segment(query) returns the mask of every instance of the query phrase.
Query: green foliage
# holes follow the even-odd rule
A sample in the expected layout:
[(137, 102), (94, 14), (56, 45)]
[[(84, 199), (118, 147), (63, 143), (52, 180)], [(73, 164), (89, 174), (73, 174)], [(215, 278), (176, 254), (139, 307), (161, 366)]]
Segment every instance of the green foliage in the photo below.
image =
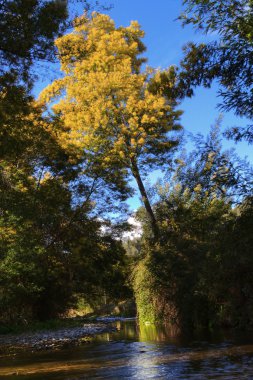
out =
[[(166, 201), (160, 201), (157, 205), (156, 214), (160, 227), (160, 244), (153, 248), (149, 249), (150, 260), (145, 261), (146, 269), (141, 269), (144, 276), (147, 270), (150, 278), (143, 279), (144, 288), (147, 293), (145, 303), (155, 305), (153, 319), (182, 327), (191, 328), (201, 326), (207, 327), (214, 319), (214, 306), (209, 303), (210, 292), (206, 293), (206, 289), (202, 289), (202, 281), (207, 274), (209, 255), (214, 251), (214, 243), (220, 234), (220, 220), (227, 216), (228, 206), (220, 201), (211, 202), (207, 201), (203, 204), (202, 199), (193, 201), (187, 196), (171, 194), (166, 197)], [(138, 288), (134, 287), (139, 311), (139, 303), (143, 314), (142, 320), (146, 318), (145, 312), (139, 302), (142, 298)], [(147, 252), (146, 246), (143, 252)]]
[(235, 209), (236, 215), (223, 232), (223, 237), (219, 242), (219, 269), (217, 275), (217, 281), (213, 291), (214, 295), (220, 302), (221, 307), (219, 312), (219, 316), (227, 325), (235, 325), (242, 329), (248, 328), (253, 326), (253, 301), (252, 272), (253, 262), (252, 258), (253, 226), (253, 216), (252, 197), (248, 197)]
[[(102, 223), (98, 221), (98, 214), (94, 212), (92, 195), (97, 174), (88, 179), (82, 176), (84, 165), (72, 151), (61, 145), (61, 126), (57, 118), (45, 117), (44, 110), (29, 93), (34, 80), (31, 70), (38, 60), (54, 60), (54, 39), (66, 25), (67, 15), (67, 2), (55, 1), (20, 0), (16, 1), (0, 1), (2, 37), (0, 44), (0, 127), (0, 297), (0, 320), (5, 322), (21, 323), (34, 318), (43, 320), (63, 313), (77, 302), (80, 293), (90, 302), (94, 296), (90, 290), (94, 289), (99, 293), (107, 292), (110, 298), (122, 297), (129, 291), (125, 279), (126, 275), (123, 270), (125, 253), (120, 244), (111, 236), (105, 236), (102, 232)], [(101, 186), (96, 188), (104, 196)]]
[(140, 261), (136, 267), (133, 276), (133, 288), (135, 296), (136, 304), (137, 304), (138, 318), (140, 323), (154, 323), (159, 322), (159, 317), (156, 308), (155, 302), (156, 298), (155, 297), (156, 290), (155, 289), (155, 282), (153, 277), (146, 265), (146, 260), (144, 261)]
[[(252, 283), (250, 274), (252, 270), (252, 200), (249, 195), (252, 188), (251, 177), (248, 172), (248, 166), (237, 161), (238, 157), (222, 151), (216, 128), (212, 130), (206, 141), (198, 137), (197, 142), (199, 149), (190, 155), (191, 159), (180, 160), (173, 179), (169, 176), (170, 183), (157, 184), (157, 202), (155, 208), (155, 213), (159, 226), (159, 242), (154, 246), (150, 246), (145, 236), (148, 227), (144, 218), (144, 239), (141, 250), (141, 260), (136, 266), (133, 283), (138, 312), (142, 321), (162, 322), (188, 329), (218, 325), (236, 326), (241, 328), (253, 325), (253, 314)], [(239, 205), (232, 204), (233, 194), (237, 195), (238, 185), (247, 182), (249, 186), (243, 194), (243, 189), (239, 185), (240, 197), (234, 196)], [(233, 169), (240, 167), (238, 171)]]
[(28, 79), (29, 69), (35, 60), (49, 60), (54, 58), (54, 40), (59, 33), (62, 26), (67, 17), (67, 2), (62, 1), (46, 0), (41, 1), (35, 0), (0, 0), (1, 23), (0, 32), (1, 32), (0, 55), (1, 69), (0, 73), (6, 72), (6, 70), (12, 74), (14, 78), (19, 77), (27, 82), (24, 84), (29, 84)]
[[(154, 323), (162, 321), (178, 326), (196, 327), (224, 324), (242, 327), (253, 325), (252, 250), (253, 209), (252, 196), (252, 170), (246, 162), (237, 158), (233, 152), (222, 152), (217, 126), (205, 141), (200, 135), (195, 139), (198, 147), (191, 155), (181, 155), (174, 177), (168, 175), (169, 185), (161, 183), (157, 185), (155, 213), (141, 178), (152, 168), (164, 168), (171, 159), (171, 155), (178, 146), (179, 138), (172, 134), (180, 129), (178, 122), (181, 112), (176, 109), (179, 97), (192, 95), (192, 87), (202, 84), (208, 87), (216, 77), (221, 83), (224, 109), (234, 109), (238, 115), (252, 118), (252, 1), (186, 1), (186, 15), (181, 18), (205, 31), (218, 32), (218, 38), (213, 44), (188, 45), (180, 76), (174, 67), (161, 71), (149, 69), (142, 73), (141, 64), (146, 60), (139, 56), (146, 50), (142, 42), (143, 33), (136, 21), (126, 28), (117, 28), (108, 16), (95, 13), (76, 19), (74, 32), (60, 36), (69, 25), (68, 8), (71, 1), (0, 0), (1, 23), (0, 62), (0, 322), (23, 323), (35, 319), (45, 320), (62, 314), (82, 300), (86, 305), (95, 306), (100, 302), (116, 304), (119, 300), (130, 298), (129, 272), (135, 264), (133, 283), (140, 321)], [(142, 209), (138, 213), (143, 223), (143, 238), (126, 244), (124, 249), (119, 238), (120, 226), (116, 227), (104, 220), (105, 212), (117, 211), (127, 197), (132, 194), (128, 179), (131, 173), (136, 180), (147, 212)], [(31, 71), (39, 60), (51, 61), (55, 59), (55, 38), (65, 76), (53, 83), (44, 93), (47, 103), (62, 93), (62, 98), (53, 104), (53, 111), (46, 114), (44, 105), (34, 101), (30, 91), (35, 79)], [(229, 134), (237, 140), (243, 137), (252, 142), (251, 125), (247, 130), (234, 129)], [(157, 239), (150, 240), (152, 233)]]
[(141, 239), (138, 237), (134, 237), (136, 238), (124, 238), (122, 242), (127, 255), (131, 258), (134, 259), (134, 258), (139, 256), (140, 255), (141, 247)]
[(117, 300), (126, 298), (132, 295), (131, 294), (127, 281), (127, 260), (125, 256), (125, 252), (120, 242), (114, 239), (109, 235), (102, 236), (98, 237), (94, 226), (89, 232), (84, 235), (74, 249), (74, 256), (73, 275), (76, 279), (76, 287), (78, 294), (82, 296), (85, 301), (92, 306), (97, 304), (97, 301), (101, 302), (101, 300), (105, 295), (108, 302), (114, 302)]
[(100, 223), (88, 219), (83, 211), (66, 229), (60, 225), (66, 222), (67, 213), (73, 218), (73, 212), (70, 207), (65, 205), (66, 210), (62, 209), (64, 199), (60, 197), (61, 201), (60, 215), (56, 204), (52, 208), (52, 203), (45, 202), (43, 215), (35, 214), (33, 218), (29, 217), (25, 214), (19, 218), (6, 214), (1, 219), (0, 229), (1, 233), (1, 246), (0, 269), (1, 274), (0, 287), (1, 320), (29, 319), (33, 318), (42, 319), (52, 318), (64, 312), (70, 307), (74, 306), (80, 295), (90, 304), (106, 292), (108, 300), (116, 300), (124, 298), (130, 295), (128, 285), (126, 281), (127, 274), (125, 269), (126, 265), (124, 258), (125, 253), (120, 244), (111, 237), (101, 235)]
[[(195, 196), (197, 195), (205, 201), (208, 197), (226, 200), (235, 203), (241, 201), (243, 197), (250, 195), (253, 187), (252, 177), (252, 167), (246, 159), (240, 159), (233, 149), (227, 150), (222, 150), (221, 129), (221, 119), (220, 117), (211, 128), (209, 135), (205, 138), (200, 134), (194, 137), (193, 140), (197, 148), (187, 155), (184, 151), (177, 160), (177, 164), (176, 171), (174, 176), (178, 186), (180, 186), (182, 192), (189, 190)], [(173, 182), (173, 178), (170, 177), (169, 180)]]
[[(253, 73), (252, 69), (253, 65), (253, 4), (251, 0), (225, 0), (216, 2), (209, 0), (184, 0), (185, 7), (185, 11), (180, 17), (184, 25), (189, 23), (193, 24), (196, 28), (205, 33), (215, 33), (215, 37), (214, 42), (197, 44), (189, 43), (185, 48), (185, 56), (181, 64), (182, 69), (181, 76), (181, 86), (188, 89), (201, 84), (209, 88), (213, 80), (217, 79), (220, 85), (219, 95), (222, 97), (223, 101), (220, 106), (225, 110), (234, 110), (237, 115), (248, 117), (251, 121), (253, 117), (253, 100), (252, 81)], [(245, 128), (234, 127), (228, 131), (228, 136), (236, 140), (247, 139), (251, 144), (253, 140), (252, 124)]]

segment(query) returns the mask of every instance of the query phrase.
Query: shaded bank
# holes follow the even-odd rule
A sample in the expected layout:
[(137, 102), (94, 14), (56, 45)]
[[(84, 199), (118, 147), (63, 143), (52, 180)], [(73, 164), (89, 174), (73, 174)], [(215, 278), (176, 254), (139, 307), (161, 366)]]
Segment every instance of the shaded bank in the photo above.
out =
[(88, 342), (90, 337), (99, 334), (115, 331), (116, 329), (110, 322), (88, 323), (86, 322), (75, 327), (63, 328), (52, 330), (46, 330), (34, 332), (28, 332), (20, 334), (10, 334), (0, 335), (0, 354), (4, 355), (8, 353), (13, 353), (21, 351), (53, 350), (76, 345), (83, 343)]

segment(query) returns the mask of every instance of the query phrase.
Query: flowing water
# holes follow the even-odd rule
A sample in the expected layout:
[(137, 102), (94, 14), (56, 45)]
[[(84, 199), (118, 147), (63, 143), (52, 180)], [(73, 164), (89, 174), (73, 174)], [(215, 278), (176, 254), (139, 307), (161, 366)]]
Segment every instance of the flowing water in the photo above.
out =
[(47, 380), (116, 379), (122, 380), (127, 379), (182, 379), (202, 380), (207, 379), (223, 379), (230, 380), (253, 379), (253, 336), (249, 334), (245, 336), (226, 333), (220, 333), (215, 336), (206, 334), (193, 337), (177, 337), (164, 328), (156, 328), (150, 325), (138, 328), (134, 321), (116, 322), (119, 332), (103, 334), (92, 339), (89, 343), (76, 347), (71, 347), (57, 351), (28, 353), (0, 357), (0, 379)]

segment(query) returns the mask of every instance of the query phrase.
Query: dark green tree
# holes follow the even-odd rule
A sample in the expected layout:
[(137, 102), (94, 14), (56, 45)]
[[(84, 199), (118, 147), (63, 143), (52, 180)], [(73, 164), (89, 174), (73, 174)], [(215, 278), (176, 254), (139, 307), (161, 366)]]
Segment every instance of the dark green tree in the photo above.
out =
[[(212, 128), (210, 135), (205, 139), (199, 135), (196, 140), (196, 150), (189, 155), (182, 156), (173, 177), (169, 176), (165, 181), (157, 184), (157, 200), (155, 211), (160, 231), (160, 238), (155, 247), (150, 247), (144, 236), (139, 263), (136, 267), (134, 277), (134, 287), (139, 315), (142, 320), (159, 321), (175, 324), (181, 328), (207, 327), (217, 324), (224, 324), (243, 327), (247, 323), (253, 323), (251, 291), (252, 287), (249, 274), (252, 269), (252, 261), (249, 249), (252, 239), (251, 225), (252, 221), (252, 206), (251, 199), (252, 187), (250, 167), (233, 154), (222, 150), (217, 126)], [(148, 227), (143, 218), (144, 232)], [(240, 231), (243, 226), (245, 222), (245, 231)], [(240, 276), (240, 281), (235, 280)]]
[[(75, 293), (88, 293), (88, 289), (96, 283), (97, 287), (109, 289), (110, 273), (116, 283), (124, 280), (121, 271), (124, 251), (111, 235), (109, 244), (101, 233), (101, 223), (97, 221), (97, 217), (92, 206), (94, 189), (100, 197), (104, 197), (101, 181), (96, 172), (93, 178), (80, 178), (83, 168), (78, 159), (70, 150), (63, 149), (59, 142), (61, 127), (57, 121), (44, 116), (43, 109), (33, 99), (31, 91), (34, 80), (33, 70), (39, 60), (50, 62), (54, 60), (54, 40), (69, 24), (67, 8), (71, 2), (65, 1), (8, 0), (0, 2), (1, 25), (0, 60), (0, 232), (0, 308), (1, 320), (19, 321), (25, 318), (36, 318), (43, 319), (57, 315), (63, 312), (76, 301)], [(88, 272), (97, 274), (82, 283), (79, 279), (85, 277)]]
[(211, 128), (210, 132), (206, 138), (200, 134), (192, 138), (196, 148), (188, 155), (183, 153), (177, 161), (176, 176), (177, 182), (182, 186), (182, 190), (189, 189), (192, 191), (197, 190), (199, 194), (204, 199), (211, 196), (220, 199), (229, 199), (234, 203), (241, 202), (243, 197), (250, 195), (253, 187), (252, 176), (252, 167), (246, 159), (241, 159), (233, 149), (227, 150), (222, 149), (221, 124), (222, 120), (220, 117)]
[[(246, 117), (252, 120), (253, 116), (253, 90), (252, 86), (253, 68), (253, 4), (252, 0), (224, 0), (215, 2), (211, 0), (184, 0), (185, 9), (180, 18), (184, 25), (191, 24), (198, 30), (207, 34), (214, 33), (214, 42), (197, 44), (189, 43), (184, 49), (185, 56), (181, 63), (181, 75), (180, 88), (185, 90), (189, 94), (195, 86), (202, 85), (206, 87), (210, 87), (213, 81), (217, 79), (220, 86), (219, 95), (222, 100), (220, 107), (226, 111), (233, 110), (236, 115)], [(231, 128), (227, 133), (228, 136), (236, 141), (244, 139), (252, 144), (253, 138), (253, 127), (251, 123), (246, 128), (236, 127)]]

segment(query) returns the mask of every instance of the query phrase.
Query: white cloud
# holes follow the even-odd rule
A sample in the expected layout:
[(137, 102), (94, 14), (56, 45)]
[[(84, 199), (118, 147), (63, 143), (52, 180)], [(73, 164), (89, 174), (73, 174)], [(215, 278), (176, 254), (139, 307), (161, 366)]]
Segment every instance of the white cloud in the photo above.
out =
[(129, 216), (128, 223), (130, 224), (131, 228), (131, 230), (123, 233), (123, 239), (128, 239), (133, 240), (137, 238), (140, 238), (142, 234), (142, 227), (140, 222), (133, 216), (131, 216), (130, 218)]

